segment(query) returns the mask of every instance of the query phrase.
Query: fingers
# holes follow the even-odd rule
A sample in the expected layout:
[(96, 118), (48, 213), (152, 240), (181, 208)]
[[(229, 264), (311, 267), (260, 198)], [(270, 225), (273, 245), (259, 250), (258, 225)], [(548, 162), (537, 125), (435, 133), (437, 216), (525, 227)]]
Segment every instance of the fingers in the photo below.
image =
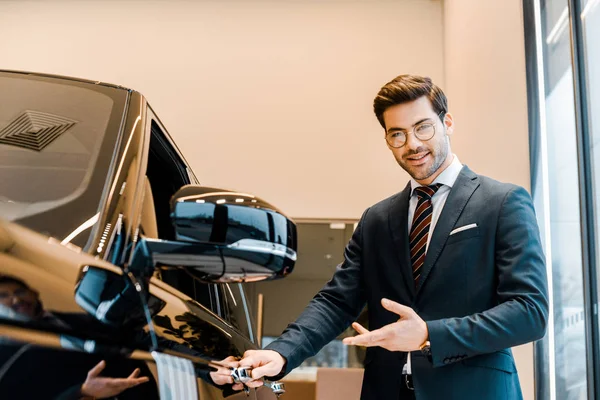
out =
[(254, 381), (247, 382), (246, 385), (247, 387), (252, 388), (256, 388), (264, 385), (264, 381), (260, 380), (252, 380)]
[(214, 383), (218, 385), (233, 384), (234, 382), (233, 378), (231, 375), (231, 370), (227, 368), (221, 367), (216, 367), (218, 371), (214, 371), (210, 372), (210, 376)]
[(140, 373), (140, 369), (138, 368), (137, 367), (127, 379), (127, 381), (135, 383), (134, 384), (134, 386), (139, 384), (144, 383), (149, 381), (149, 378), (144, 376), (145, 377), (138, 377)]
[(210, 372), (210, 376), (213, 382), (217, 385), (233, 384), (234, 382), (233, 377), (221, 374), (214, 372)]
[[(282, 355), (272, 350), (250, 350), (245, 352), (244, 356), (240, 362), (240, 366), (256, 368), (260, 367), (264, 365), (270, 365), (272, 368), (283, 367), (285, 363), (285, 360)], [(274, 371), (274, 375), (280, 372), (280, 370)]]
[(389, 311), (393, 312), (401, 317), (411, 317), (414, 315), (414, 311), (409, 307), (400, 304), (391, 300), (383, 298), (381, 301), (383, 307)]
[(140, 369), (138, 368), (136, 368), (130, 375), (128, 378), (129, 379), (133, 379), (137, 378), (140, 372)]
[(128, 381), (124, 382), (119, 382), (112, 385), (113, 389), (118, 391), (121, 392), (122, 392), (135, 386), (137, 386), (131, 382)]
[(238, 359), (236, 357), (230, 356), (220, 361), (220, 364), (227, 367), (231, 368), (235, 368), (239, 367), (240, 363)]
[(259, 356), (256, 351), (252, 350), (247, 350), (244, 354), (243, 358), (239, 361), (240, 366), (247, 367), (249, 367), (258, 366), (262, 364)]
[(148, 382), (150, 378), (146, 377), (141, 377), (139, 378), (130, 378), (122, 379), (122, 383), (126, 385), (128, 386), (126, 387), (131, 387), (136, 386), (142, 383)]
[(275, 368), (272, 362), (269, 362), (263, 366), (256, 368), (255, 367), (252, 371), (252, 379), (259, 379), (264, 377), (265, 376), (272, 376), (277, 375), (280, 371)]
[(342, 342), (347, 345), (357, 345), (357, 343), (363, 340), (365, 335), (370, 333), (370, 331), (365, 328), (360, 324), (356, 322), (352, 323), (352, 327), (360, 334), (354, 337), (346, 338)]
[(140, 378), (133, 378), (135, 379), (127, 378), (111, 378), (106, 385), (118, 390), (123, 391), (138, 385), (149, 381), (149, 377), (142, 377)]
[(343, 343), (347, 345), (363, 346), (366, 347), (379, 346), (381, 341), (387, 339), (389, 334), (387, 326), (380, 329), (369, 332), (352, 337), (350, 337), (343, 339)]
[(140, 384), (145, 383), (149, 381), (149, 377), (147, 377), (143, 376), (145, 377), (136, 378), (132, 380), (133, 386), (136, 386)]
[(106, 365), (105, 361), (103, 360), (102, 360), (88, 372), (88, 377), (93, 378), (99, 376), (99, 375), (104, 369)]
[(370, 332), (360, 324), (356, 322), (355, 321), (352, 325), (353, 328), (360, 334), (364, 334)]
[(239, 358), (234, 356), (230, 356), (220, 361), (212, 361), (208, 364), (212, 367), (217, 371), (210, 372), (210, 376), (213, 382), (218, 385), (233, 384), (233, 390), (242, 390), (244, 386), (243, 384), (235, 384), (234, 380), (231, 374), (232, 372), (232, 368), (238, 368), (240, 365)]
[(253, 381), (246, 383), (246, 386), (251, 387), (258, 387), (263, 385), (263, 383), (260, 379), (266, 376), (275, 376), (281, 372), (285, 364), (285, 358), (275, 351), (269, 350), (249, 350), (244, 353), (244, 357), (239, 361), (240, 367), (251, 367), (252, 369), (251, 376)]

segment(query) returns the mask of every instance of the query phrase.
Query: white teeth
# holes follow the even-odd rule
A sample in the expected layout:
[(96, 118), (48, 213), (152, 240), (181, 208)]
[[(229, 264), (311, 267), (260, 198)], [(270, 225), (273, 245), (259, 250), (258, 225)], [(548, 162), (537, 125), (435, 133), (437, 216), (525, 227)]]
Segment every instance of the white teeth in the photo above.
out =
[(408, 158), (411, 160), (419, 160), (423, 158), (429, 154), (428, 153), (424, 154), (424, 155), (417, 158)]

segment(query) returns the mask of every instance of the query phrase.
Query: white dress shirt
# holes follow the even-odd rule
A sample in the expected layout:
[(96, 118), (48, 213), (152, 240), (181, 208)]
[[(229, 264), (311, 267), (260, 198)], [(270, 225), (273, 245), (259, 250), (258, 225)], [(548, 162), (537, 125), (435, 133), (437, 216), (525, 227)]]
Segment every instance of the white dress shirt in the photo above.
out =
[[(430, 185), (437, 184), (443, 184), (432, 197), (432, 207), (433, 207), (431, 224), (427, 240), (426, 249), (427, 250), (438, 219), (444, 206), (450, 191), (463, 167), (456, 155), (453, 155), (454, 157), (450, 165), (442, 172), (435, 179)], [(411, 196), (409, 204), (408, 219), (408, 229), (409, 235), (414, 214), (418, 201), (418, 195), (414, 192), (416, 187), (422, 186), (413, 179), (411, 179)]]

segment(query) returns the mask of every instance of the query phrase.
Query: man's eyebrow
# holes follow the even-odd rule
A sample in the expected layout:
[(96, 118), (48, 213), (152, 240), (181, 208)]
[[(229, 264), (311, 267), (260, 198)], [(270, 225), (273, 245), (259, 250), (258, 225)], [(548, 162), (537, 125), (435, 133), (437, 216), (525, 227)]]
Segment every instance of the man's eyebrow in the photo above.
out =
[[(406, 131), (406, 129), (404, 128), (392, 127), (387, 130), (388, 133), (394, 131)], [(418, 121), (411, 126), (413, 127), (422, 123), (429, 120), (432, 120), (432, 118), (428, 117), (429, 118), (424, 118)]]

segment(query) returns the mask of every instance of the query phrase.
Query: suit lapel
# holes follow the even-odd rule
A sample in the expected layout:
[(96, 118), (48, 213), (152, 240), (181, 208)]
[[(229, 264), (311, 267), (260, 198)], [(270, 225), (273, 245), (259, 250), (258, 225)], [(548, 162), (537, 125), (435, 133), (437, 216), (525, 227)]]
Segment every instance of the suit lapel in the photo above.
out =
[(416, 292), (418, 294), (420, 290), (438, 259), (441, 252), (451, 232), (468, 201), (476, 189), (479, 185), (479, 181), (476, 175), (465, 165), (460, 173), (449, 194), (441, 214), (438, 219), (429, 244)]
[[(388, 271), (394, 281), (401, 281), (403, 285), (398, 285), (398, 288), (406, 290), (406, 293), (410, 293), (410, 298), (414, 298), (415, 292), (415, 287), (413, 283), (412, 270), (410, 256), (408, 230), (408, 210), (411, 191), (410, 181), (403, 191), (398, 194), (392, 201), (389, 214), (389, 225), (394, 245), (392, 249), (398, 261), (398, 267), (392, 271)], [(398, 274), (398, 279), (394, 279), (396, 274)]]

